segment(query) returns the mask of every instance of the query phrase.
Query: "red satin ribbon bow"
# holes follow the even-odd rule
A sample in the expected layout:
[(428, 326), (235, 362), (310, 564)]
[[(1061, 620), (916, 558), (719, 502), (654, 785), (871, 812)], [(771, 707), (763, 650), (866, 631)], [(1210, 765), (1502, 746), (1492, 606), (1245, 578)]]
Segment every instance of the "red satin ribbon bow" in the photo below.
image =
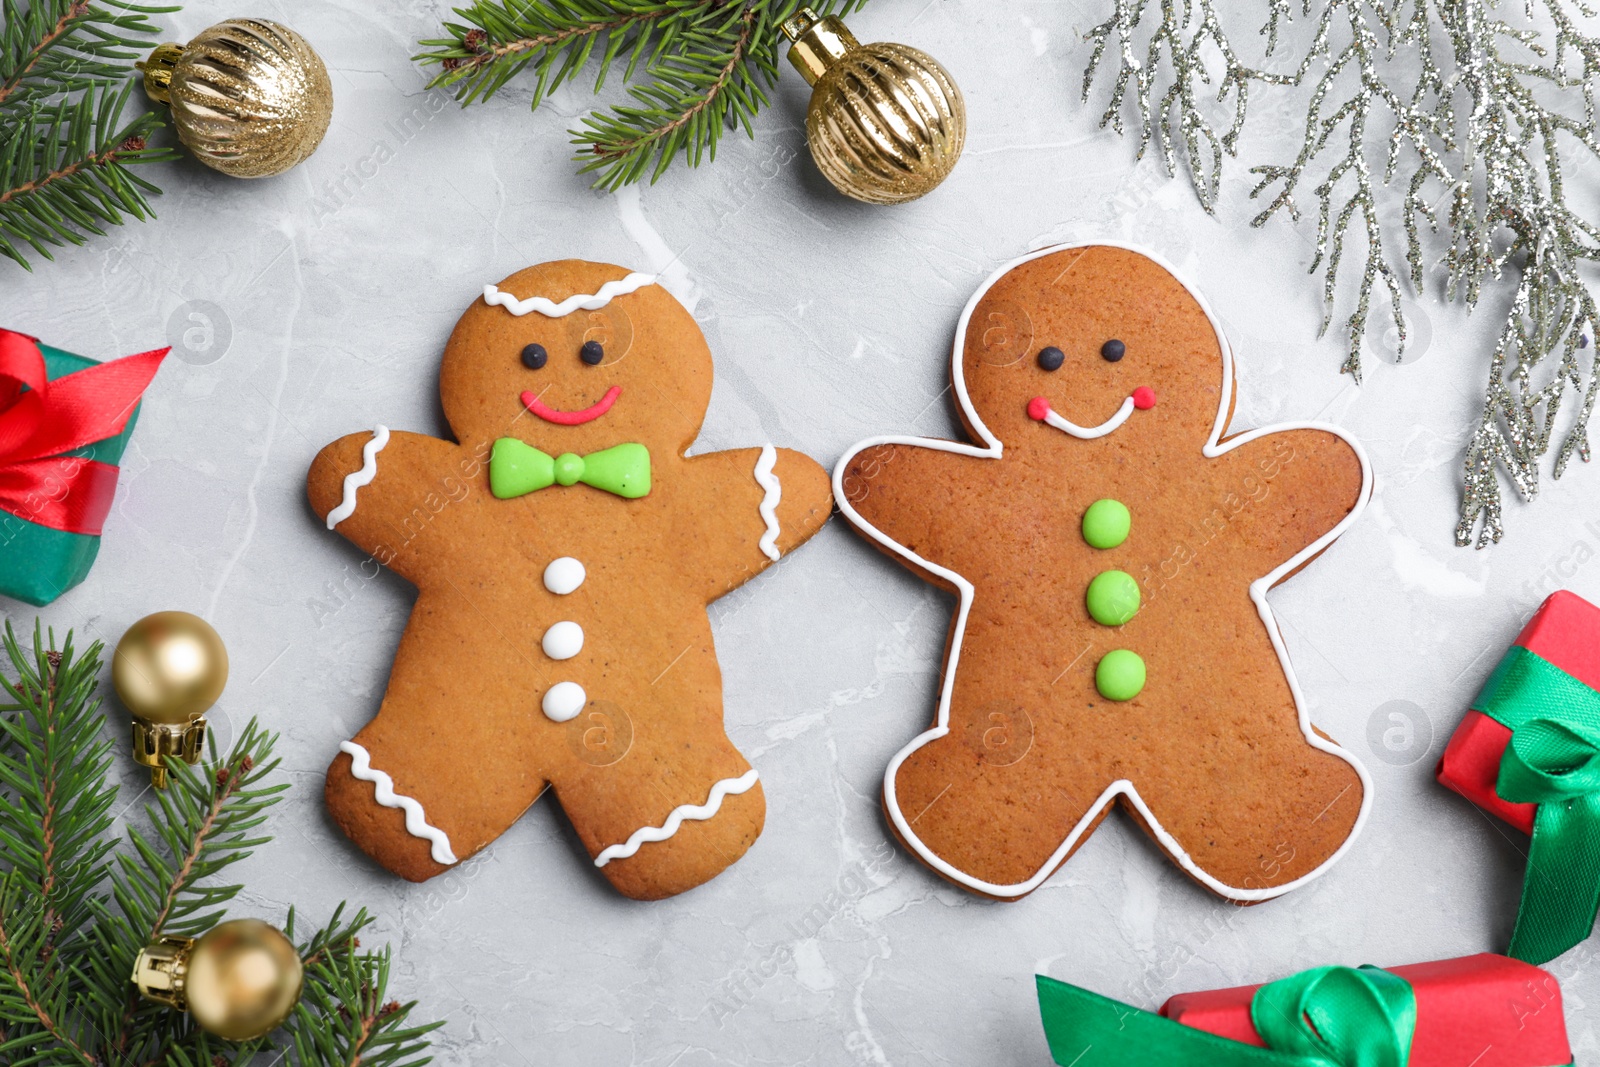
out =
[(118, 473), (117, 466), (85, 458), (60, 455), (120, 433), (169, 348), (154, 350), (101, 364), (48, 381), (43, 355), (33, 337), (0, 328), (0, 509), (42, 526), (73, 533), (99, 535), (113, 499)]

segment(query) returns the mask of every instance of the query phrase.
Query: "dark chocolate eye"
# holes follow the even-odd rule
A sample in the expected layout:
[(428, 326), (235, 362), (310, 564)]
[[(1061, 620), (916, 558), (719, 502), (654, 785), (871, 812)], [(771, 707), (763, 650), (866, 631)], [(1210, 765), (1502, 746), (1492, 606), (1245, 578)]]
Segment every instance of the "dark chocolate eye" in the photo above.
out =
[(1125, 344), (1121, 340), (1113, 339), (1105, 342), (1101, 348), (1101, 355), (1108, 362), (1118, 362), (1124, 357), (1126, 350)]
[(1061, 368), (1064, 362), (1064, 353), (1060, 348), (1053, 346), (1047, 346), (1040, 351), (1037, 358), (1038, 364), (1044, 370), (1053, 372)]
[(521, 354), (521, 358), (525, 367), (534, 370), (542, 369), (546, 364), (548, 356), (546, 349), (541, 344), (533, 343), (524, 347)]
[(604, 358), (604, 348), (599, 342), (591, 340), (583, 343), (580, 353), (580, 357), (584, 363), (592, 366), (600, 364)]

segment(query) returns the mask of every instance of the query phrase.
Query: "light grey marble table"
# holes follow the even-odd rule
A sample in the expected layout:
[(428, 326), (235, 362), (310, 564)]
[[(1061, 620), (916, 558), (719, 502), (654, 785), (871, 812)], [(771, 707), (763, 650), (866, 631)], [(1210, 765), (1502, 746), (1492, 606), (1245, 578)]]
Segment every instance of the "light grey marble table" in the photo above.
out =
[[(857, 205), (832, 193), (803, 152), (804, 85), (787, 76), (753, 141), (729, 135), (716, 164), (608, 196), (575, 177), (565, 132), (592, 102), (586, 87), (565, 90), (531, 114), (525, 83), (463, 112), (408, 60), (445, 14), (445, 4), (268, 3), (249, 11), (205, 0), (172, 17), (176, 40), (232, 14), (261, 14), (299, 28), (329, 63), (338, 106), (318, 154), (285, 177), (243, 184), (185, 162), (160, 169), (159, 221), (119, 228), (27, 273), (0, 263), (0, 321), (101, 359), (171, 342), (178, 347), (147, 396), (95, 572), (42, 616), (112, 643), (136, 617), (170, 607), (204, 614), (227, 639), (234, 673), (215, 720), (225, 740), (253, 714), (278, 731), (291, 793), (274, 818), (277, 840), (247, 863), (241, 910), (279, 921), (291, 901), (318, 917), (346, 898), (370, 904), (397, 956), (393, 991), (447, 1022), (436, 1043), (442, 1064), (1047, 1064), (1032, 978), (1042, 971), (1152, 1009), (1173, 992), (1257, 981), (1326, 962), (1398, 964), (1504, 947), (1520, 885), (1524, 842), (1432, 782), (1431, 763), (1500, 650), (1554, 583), (1600, 601), (1600, 471), (1579, 468), (1530, 507), (1509, 503), (1507, 540), (1489, 553), (1452, 547), (1462, 444), (1477, 407), (1498, 298), (1475, 319), (1430, 297), (1409, 303), (1421, 349), (1396, 366), (1375, 334), (1364, 386), (1339, 375), (1340, 343), (1316, 338), (1318, 285), (1304, 276), (1312, 238), (1284, 222), (1246, 230), (1248, 174), (1226, 178), (1218, 222), (1129, 142), (1099, 129), (1076, 93), (1098, 2), (878, 2), (853, 20), (860, 37), (914, 43), (944, 60), (967, 93), (971, 131), (965, 159), (936, 195), (894, 210)], [(541, 260), (578, 256), (658, 271), (704, 327), (718, 366), (700, 450), (778, 442), (832, 463), (852, 442), (876, 432), (958, 433), (943, 393), (955, 318), (976, 286), (997, 264), (1048, 242), (1090, 238), (1133, 240), (1157, 250), (1203, 285), (1239, 354), (1238, 427), (1313, 416), (1344, 424), (1366, 443), (1378, 488), (1365, 517), (1310, 570), (1271, 595), (1316, 722), (1365, 759), (1377, 785), (1372, 821), (1346, 860), (1314, 885), (1262, 907), (1235, 910), (1189, 883), (1124, 817), (1113, 817), (1065, 868), (1021, 904), (989, 904), (944, 884), (893, 846), (880, 813), (881, 772), (891, 755), (930, 721), (951, 600), (886, 562), (840, 520), (715, 616), (730, 735), (762, 772), (769, 809), (764, 836), (730, 872), (684, 897), (649, 905), (622, 900), (589, 866), (555, 804), (542, 802), (482, 856), (425, 886), (408, 885), (375, 868), (328, 822), (321, 778), (334, 749), (375, 711), (413, 593), (399, 578), (354, 579), (361, 556), (308, 511), (302, 485), (320, 445), (375, 423), (440, 434), (435, 370), (447, 331), (484, 283)], [(1579, 950), (1556, 964), (1579, 1057), (1597, 1048), (1593, 952)]]

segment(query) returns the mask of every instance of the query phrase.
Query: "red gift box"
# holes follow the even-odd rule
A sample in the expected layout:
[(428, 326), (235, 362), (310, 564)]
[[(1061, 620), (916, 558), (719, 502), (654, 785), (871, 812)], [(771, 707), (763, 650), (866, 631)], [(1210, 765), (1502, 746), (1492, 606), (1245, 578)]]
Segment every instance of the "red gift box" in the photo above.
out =
[[(1502, 956), (1487, 953), (1455, 959), (1387, 968), (1410, 983), (1416, 999), (1417, 1019), (1408, 1067), (1560, 1067), (1574, 1062), (1566, 1034), (1559, 983), (1541, 968)], [(1251, 1001), (1259, 986), (1245, 986), (1228, 989), (1175, 995), (1162, 1006), (1160, 1014), (1186, 1026), (1251, 1045), (1266, 1047), (1251, 1022)]]
[[(1513, 731), (1477, 710), (1469, 710), (1450, 740), (1436, 770), (1437, 781), (1531, 836), (1537, 805), (1509, 803), (1497, 796), (1496, 787), (1501, 759)], [(1573, 593), (1563, 590), (1550, 594), (1513, 643), (1529, 650), (1591, 687), (1600, 690), (1600, 609)]]

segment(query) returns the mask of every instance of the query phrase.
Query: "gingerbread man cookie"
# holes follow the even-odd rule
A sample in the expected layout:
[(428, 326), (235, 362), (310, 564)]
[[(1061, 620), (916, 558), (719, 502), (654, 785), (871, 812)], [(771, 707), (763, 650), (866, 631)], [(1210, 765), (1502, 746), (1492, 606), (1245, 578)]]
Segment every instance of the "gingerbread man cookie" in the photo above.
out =
[(1265, 592), (1303, 566), (1351, 524), (1370, 494), (1371, 476), (1361, 448), (1336, 428), (1305, 423), (1227, 434), (1234, 399), (1231, 353), (1204, 301), (1155, 258), (1116, 245), (1046, 248), (991, 276), (963, 312), (953, 353), (953, 391), (972, 443), (884, 436), (855, 445), (834, 470), (841, 511), (877, 546), (928, 581), (958, 593), (935, 724), (898, 752), (885, 772), (884, 807), (897, 836), (937, 873), (977, 893), (1009, 901), (1033, 891), (1087, 838), (1117, 800), (1189, 875), (1218, 894), (1243, 902), (1272, 898), (1323, 872), (1347, 847), (1369, 810), (1370, 782), (1357, 760), (1311, 726)]
[(706, 606), (817, 533), (832, 509), (827, 473), (803, 454), (767, 447), (684, 456), (699, 431), (713, 385), (712, 356), (693, 318), (652, 277), (604, 264), (564, 260), (526, 269), (493, 286), (460, 317), (444, 352), (438, 391), (456, 442), (379, 427), (334, 441), (317, 455), (307, 479), (310, 505), (337, 531), (417, 586), (418, 594), (377, 716), (334, 758), (326, 780), (326, 802), (339, 827), (384, 867), (410, 880), (428, 879), (476, 853), (505, 831), (549, 786), (594, 863), (621, 893), (641, 900), (670, 896), (709, 880), (745, 852), (762, 828), (765, 806), (757, 774), (724, 733), (721, 683)]

